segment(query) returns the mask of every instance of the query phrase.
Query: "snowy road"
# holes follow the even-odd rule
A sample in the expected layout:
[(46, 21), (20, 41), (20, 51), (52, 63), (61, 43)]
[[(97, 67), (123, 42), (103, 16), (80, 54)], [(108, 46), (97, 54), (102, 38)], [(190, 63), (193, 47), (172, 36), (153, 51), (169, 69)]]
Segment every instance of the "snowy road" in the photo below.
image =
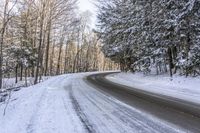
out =
[(96, 74), (88, 76), (87, 78), (89, 82), (96, 86), (95, 88), (99, 88), (100, 91), (105, 92), (113, 96), (119, 100), (124, 102), (129, 105), (133, 107), (141, 110), (144, 112), (149, 113), (161, 119), (169, 122), (186, 129), (191, 132), (195, 132), (199, 133), (200, 131), (200, 106), (199, 104), (168, 96), (139, 89), (129, 87), (129, 86), (122, 85), (116, 82), (111, 81), (106, 78), (111, 73), (107, 73), (103, 74)]
[[(3, 111), (5, 107), (5, 103), (0, 103), (0, 133), (67, 133), (123, 133), (135, 133), (139, 132), (146, 133), (161, 133), (192, 132), (199, 131), (198, 127), (195, 129), (190, 129), (190, 126), (183, 127), (184, 123), (179, 125), (180, 120), (182, 119), (182, 115), (178, 115), (178, 112), (171, 115), (177, 115), (176, 118), (179, 121), (171, 122), (170, 120), (159, 116), (159, 114), (167, 113), (171, 113), (170, 110), (158, 107), (155, 105), (150, 103), (139, 106), (144, 101), (135, 101), (134, 105), (128, 103), (124, 103), (118, 100), (111, 94), (100, 90), (86, 81), (85, 77), (93, 73), (83, 73), (81, 74), (71, 74), (54, 77), (42, 83), (35, 86), (26, 88), (12, 94), (11, 100), (6, 111), (6, 115), (3, 117)], [(195, 125), (193, 127), (197, 126), (198, 122), (195, 117), (193, 120), (189, 119), (182, 123), (192, 122), (190, 123)]]

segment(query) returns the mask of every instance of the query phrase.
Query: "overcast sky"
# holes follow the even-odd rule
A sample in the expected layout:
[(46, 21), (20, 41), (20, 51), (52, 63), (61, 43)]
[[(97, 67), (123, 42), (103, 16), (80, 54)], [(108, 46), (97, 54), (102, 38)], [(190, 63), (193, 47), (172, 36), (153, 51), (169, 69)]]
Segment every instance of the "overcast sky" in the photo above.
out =
[(92, 25), (92, 29), (93, 28), (95, 27), (96, 17), (96, 9), (94, 4), (92, 4), (96, 1), (94, 0), (79, 0), (79, 7), (82, 12), (85, 11), (89, 10), (92, 14), (93, 14), (91, 20), (92, 18), (92, 23), (91, 21)]

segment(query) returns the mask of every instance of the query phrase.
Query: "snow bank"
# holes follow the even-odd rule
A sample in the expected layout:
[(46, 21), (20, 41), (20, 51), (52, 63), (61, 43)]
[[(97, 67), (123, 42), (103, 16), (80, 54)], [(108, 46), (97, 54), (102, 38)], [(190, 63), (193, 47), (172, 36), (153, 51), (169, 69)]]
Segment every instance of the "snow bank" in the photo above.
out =
[[(21, 86), (25, 86), (25, 79), (24, 76), (21, 82), (19, 79), (21, 78), (18, 78), (18, 82), (19, 83), (15, 83), (15, 78), (4, 78), (3, 81), (3, 87), (4, 89), (8, 88)], [(34, 82), (35, 78), (29, 77), (27, 77), (27, 86), (30, 86), (34, 84)], [(44, 77), (43, 75), (41, 82), (46, 80), (50, 78), (50, 76)]]
[(172, 79), (167, 75), (150, 75), (146, 76), (141, 73), (135, 73), (137, 74), (129, 73), (120, 73), (116, 74), (113, 74), (106, 77), (108, 79), (114, 82), (133, 87), (134, 88), (135, 88), (147, 91), (164, 95), (173, 97), (185, 100), (196, 103), (200, 103), (200, 79), (199, 77), (195, 78), (191, 77), (185, 78), (187, 77), (179, 76), (175, 75)]

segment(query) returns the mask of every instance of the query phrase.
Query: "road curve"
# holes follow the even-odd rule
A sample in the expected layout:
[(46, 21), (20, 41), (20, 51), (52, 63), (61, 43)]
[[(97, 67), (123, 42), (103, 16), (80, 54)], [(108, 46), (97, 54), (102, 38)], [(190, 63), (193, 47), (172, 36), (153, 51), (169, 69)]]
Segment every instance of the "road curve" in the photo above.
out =
[(157, 95), (159, 94), (152, 93), (134, 88), (114, 83), (106, 79), (105, 76), (106, 76), (114, 73), (103, 73), (99, 74), (95, 74), (85, 77), (85, 81), (96, 88), (100, 91), (104, 93), (107, 93), (113, 96), (119, 100), (129, 105), (139, 109), (144, 112), (149, 113), (159, 118), (167, 121), (180, 127), (192, 132), (199, 133), (200, 131), (200, 105), (199, 105), (185, 101), (178, 99), (162, 95)]

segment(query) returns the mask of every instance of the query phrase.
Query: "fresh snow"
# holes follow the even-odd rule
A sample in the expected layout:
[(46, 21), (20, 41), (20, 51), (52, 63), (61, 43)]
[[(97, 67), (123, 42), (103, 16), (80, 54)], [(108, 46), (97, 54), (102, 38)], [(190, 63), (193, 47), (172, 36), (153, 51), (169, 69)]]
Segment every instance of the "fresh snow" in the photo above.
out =
[(117, 74), (113, 74), (106, 77), (107, 79), (112, 81), (118, 83), (135, 88), (151, 92), (164, 95), (169, 96), (180, 99), (195, 103), (200, 104), (200, 79), (199, 77), (193, 78), (195, 77), (187, 77), (187, 78), (183, 76), (174, 75), (172, 79), (169, 75), (146, 75), (146, 76), (141, 73), (135, 73), (137, 74), (129, 73), (119, 73)]
[(174, 125), (167, 122), (159, 119), (149, 114), (142, 112), (136, 108), (131, 107), (117, 100), (111, 96), (105, 93), (100, 92), (94, 88), (90, 85), (86, 83), (84, 77), (88, 75), (94, 73), (82, 73), (80, 74), (70, 74), (53, 77), (39, 84), (22, 89), (16, 92), (12, 92), (11, 98), (9, 103), (7, 107), (5, 115), (3, 115), (4, 109), (6, 105), (5, 103), (0, 103), (0, 133), (67, 133), (84, 133), (91, 132), (89, 133), (98, 132), (104, 133), (139, 132), (160, 132), (170, 133), (177, 132), (188, 132)]
[[(3, 89), (4, 89), (13, 88), (11, 87), (16, 87), (25, 86), (25, 77), (22, 78), (22, 81), (19, 80), (21, 78), (19, 77), (18, 77), (18, 81), (19, 82), (15, 83), (15, 78), (3, 78), (3, 87), (2, 85)], [(27, 77), (27, 86), (30, 86), (34, 84), (34, 82), (35, 78), (31, 77)], [(46, 76), (45, 78), (44, 76), (42, 77), (40, 82), (47, 80), (47, 79), (51, 77)]]

